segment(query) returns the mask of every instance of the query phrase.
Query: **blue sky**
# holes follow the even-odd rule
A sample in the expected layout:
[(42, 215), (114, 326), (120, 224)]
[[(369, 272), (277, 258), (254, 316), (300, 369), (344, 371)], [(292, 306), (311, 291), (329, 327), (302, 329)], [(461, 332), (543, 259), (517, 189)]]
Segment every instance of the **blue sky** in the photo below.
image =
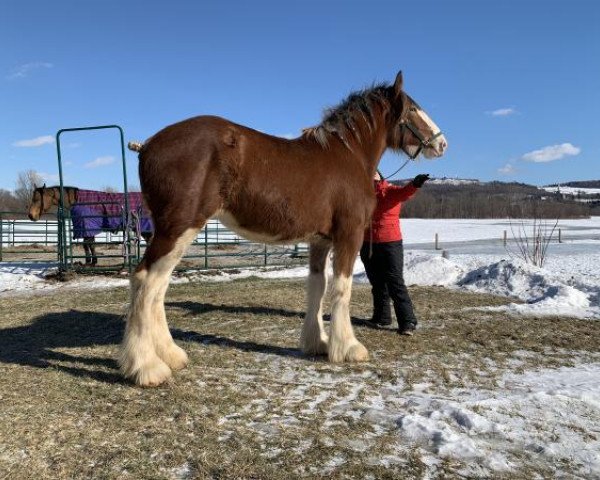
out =
[[(444, 131), (450, 145), (443, 159), (410, 163), (401, 174), (404, 178), (423, 172), (438, 176), (521, 181), (536, 184), (600, 178), (600, 132), (600, 2), (596, 1), (384, 1), (138, 1), (17, 1), (4, 1), (0, 21), (0, 188), (13, 188), (18, 171), (34, 169), (55, 184), (57, 169), (54, 135), (59, 128), (107, 124), (121, 124), (127, 139), (145, 139), (168, 124), (198, 114), (215, 114), (269, 133), (283, 136), (296, 135), (302, 128), (318, 123), (324, 108), (336, 104), (351, 91), (378, 81), (392, 81), (399, 68), (404, 71), (405, 87)], [(66, 182), (84, 188), (121, 185), (120, 151), (116, 132), (89, 132), (62, 136)], [(387, 153), (380, 166), (390, 174), (404, 159)], [(127, 153), (130, 183), (137, 183), (136, 155)]]

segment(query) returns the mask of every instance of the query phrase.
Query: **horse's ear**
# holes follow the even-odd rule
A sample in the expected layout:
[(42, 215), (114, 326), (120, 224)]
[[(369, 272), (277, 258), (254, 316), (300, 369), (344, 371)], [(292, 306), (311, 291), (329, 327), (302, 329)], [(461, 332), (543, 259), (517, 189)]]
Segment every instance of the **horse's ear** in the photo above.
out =
[(46, 189), (44, 188), (46, 188), (46, 183), (44, 183), (42, 188)]
[(403, 88), (403, 78), (402, 71), (399, 71), (396, 77), (394, 84), (394, 91), (396, 96), (400, 96), (399, 95)]
[(35, 182), (33, 185), (34, 186), (34, 190), (36, 190), (38, 188)]

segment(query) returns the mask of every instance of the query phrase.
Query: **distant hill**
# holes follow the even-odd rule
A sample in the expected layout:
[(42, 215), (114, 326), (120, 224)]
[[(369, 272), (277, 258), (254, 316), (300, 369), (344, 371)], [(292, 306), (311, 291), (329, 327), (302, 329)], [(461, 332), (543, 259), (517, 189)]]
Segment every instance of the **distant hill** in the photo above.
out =
[[(502, 182), (498, 181), (486, 182), (470, 179), (461, 179), (435, 178), (426, 183), (421, 192), (403, 206), (402, 217), (429, 218), (505, 218), (509, 217), (574, 218), (587, 217), (591, 215), (600, 215), (600, 192), (588, 194), (574, 194), (570, 191), (557, 193), (557, 187), (538, 188), (537, 186), (514, 182)], [(393, 183), (406, 184), (410, 178)], [(589, 185), (594, 182), (581, 182)]]
[(589, 180), (587, 181), (575, 181), (567, 182), (559, 184), (555, 184), (547, 185), (547, 187), (562, 187), (562, 186), (578, 188), (583, 188), (600, 189), (600, 180)]

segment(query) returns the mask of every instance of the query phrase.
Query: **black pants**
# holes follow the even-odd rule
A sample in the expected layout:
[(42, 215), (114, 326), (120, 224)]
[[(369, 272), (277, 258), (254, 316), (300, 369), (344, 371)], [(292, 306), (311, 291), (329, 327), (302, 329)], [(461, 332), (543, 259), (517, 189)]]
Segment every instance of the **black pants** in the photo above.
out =
[(392, 300), (400, 331), (416, 329), (417, 322), (411, 300), (403, 278), (403, 244), (402, 240), (394, 242), (372, 244), (372, 256), (369, 258), (370, 244), (365, 242), (361, 248), (360, 255), (366, 271), (367, 276), (372, 286), (372, 291), (374, 308), (373, 321), (380, 324), (390, 324), (392, 319), (391, 315), (390, 300)]

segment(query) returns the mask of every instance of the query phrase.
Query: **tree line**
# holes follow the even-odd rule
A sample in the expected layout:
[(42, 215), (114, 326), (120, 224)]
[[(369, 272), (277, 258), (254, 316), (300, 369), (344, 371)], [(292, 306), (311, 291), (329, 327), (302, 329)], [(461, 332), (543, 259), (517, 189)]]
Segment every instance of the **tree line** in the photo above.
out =
[(16, 187), (14, 191), (4, 189), (0, 189), (0, 212), (11, 212), (24, 213), (28, 210), (29, 204), (32, 198), (35, 186), (40, 186), (44, 184), (44, 180), (38, 173), (33, 170), (28, 170), (19, 173), (16, 182)]
[(488, 182), (490, 183), (473, 183), (457, 185), (445, 184), (426, 184), (419, 193), (403, 206), (402, 216), (408, 218), (553, 218), (577, 218), (600, 215), (600, 195), (597, 201), (585, 202), (578, 202), (574, 199), (564, 198), (558, 194), (543, 191), (534, 186), (520, 183)]

